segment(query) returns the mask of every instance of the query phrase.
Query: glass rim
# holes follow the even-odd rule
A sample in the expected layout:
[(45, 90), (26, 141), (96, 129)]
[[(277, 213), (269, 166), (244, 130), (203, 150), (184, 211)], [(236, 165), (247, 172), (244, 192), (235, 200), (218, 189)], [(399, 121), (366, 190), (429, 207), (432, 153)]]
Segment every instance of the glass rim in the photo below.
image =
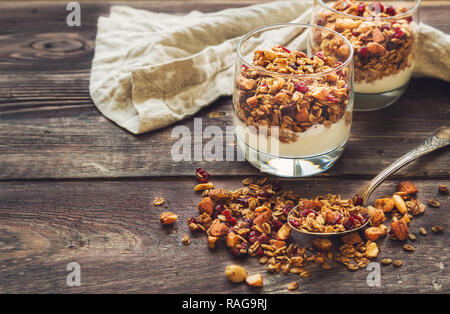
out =
[[(419, 8), (421, 1), (422, 0), (412, 0), (410, 1), (415, 1), (415, 5), (404, 13), (397, 15), (385, 17), (368, 17), (358, 16), (350, 14), (344, 13), (340, 11), (334, 9), (328, 5), (322, 0), (317, 0), (318, 3), (323, 7), (337, 14), (351, 18), (355, 19), (359, 19), (368, 21), (381, 20), (393, 20), (399, 19), (410, 16), (411, 14)], [(407, 0), (404, 2), (409, 1)]]
[[(273, 75), (290, 78), (311, 78), (321, 76), (333, 72), (338, 71), (350, 64), (353, 59), (354, 52), (353, 51), (353, 47), (350, 41), (342, 35), (337, 32), (327, 28), (317, 25), (302, 23), (277, 23), (263, 26), (255, 29), (249, 32), (242, 37), (239, 41), (237, 47), (237, 53), (240, 60), (244, 64), (249, 68), (253, 68), (261, 72), (266, 73), (269, 75), (273, 76)], [(343, 39), (349, 48), (349, 55), (345, 61), (340, 65), (336, 67), (323, 71), (311, 74), (293, 74), (281, 73), (267, 70), (257, 66), (251, 64), (246, 61), (242, 55), (240, 49), (244, 42), (252, 36), (257, 33), (264, 30), (283, 26), (288, 27), (293, 26), (305, 28), (317, 28), (331, 33)]]

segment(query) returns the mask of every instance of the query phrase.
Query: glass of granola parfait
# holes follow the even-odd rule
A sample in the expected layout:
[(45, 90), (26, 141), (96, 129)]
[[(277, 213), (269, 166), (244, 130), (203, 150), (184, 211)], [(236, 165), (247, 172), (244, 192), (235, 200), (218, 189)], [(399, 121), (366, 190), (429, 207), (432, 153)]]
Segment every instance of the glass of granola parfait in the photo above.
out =
[(289, 23), (264, 26), (245, 35), (238, 44), (233, 101), (234, 114), (233, 119), (237, 143), (244, 153), (247, 160), (262, 171), (283, 177), (297, 177), (310, 176), (326, 170), (334, 164), (342, 153), (350, 134), (353, 106), (353, 50), (351, 44), (344, 36), (323, 27), (306, 24)]
[(314, 0), (314, 11), (312, 15), (312, 24), (320, 25), (340, 33), (346, 37), (353, 44), (354, 52), (355, 76), (355, 110), (367, 111), (380, 109), (388, 106), (396, 101), (405, 91), (413, 71), (415, 60), (415, 50), (417, 38), (417, 31), (419, 24), (419, 12), (420, 0), (407, 0), (391, 2), (379, 1), (339, 0), (335, 1), (319, 0)]

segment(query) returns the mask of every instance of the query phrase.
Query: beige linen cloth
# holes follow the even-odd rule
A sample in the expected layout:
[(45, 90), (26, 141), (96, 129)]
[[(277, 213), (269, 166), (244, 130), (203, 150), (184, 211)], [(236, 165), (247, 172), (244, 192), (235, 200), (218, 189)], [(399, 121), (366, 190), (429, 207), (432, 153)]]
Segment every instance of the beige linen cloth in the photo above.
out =
[[(164, 127), (192, 115), (221, 96), (232, 94), (234, 65), (236, 58), (236, 46), (241, 36), (255, 28), (270, 24), (288, 22), (309, 22), (311, 1), (281, 1), (205, 14), (195, 11), (183, 16), (151, 12), (122, 6), (111, 7), (110, 17), (99, 17), (94, 60), (93, 58), (90, 81), (90, 94), (93, 101), (102, 114), (130, 132), (138, 134)], [(414, 75), (434, 77), (450, 81), (450, 36), (427, 25), (420, 25), (419, 50)], [(266, 39), (272, 41), (277, 38)]]

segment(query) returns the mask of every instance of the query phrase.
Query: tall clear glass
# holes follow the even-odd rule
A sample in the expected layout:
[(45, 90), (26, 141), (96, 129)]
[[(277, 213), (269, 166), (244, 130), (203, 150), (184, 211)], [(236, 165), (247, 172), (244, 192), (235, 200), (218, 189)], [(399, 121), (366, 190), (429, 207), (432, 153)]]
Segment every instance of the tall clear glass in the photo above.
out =
[(266, 26), (255, 30), (244, 36), (238, 44), (233, 97), (234, 127), (238, 145), (245, 154), (247, 160), (262, 171), (283, 177), (300, 177), (313, 175), (329, 169), (339, 158), (350, 135), (353, 106), (353, 50), (351, 44), (344, 36), (323, 27), (306, 24), (289, 23)]
[(355, 110), (367, 111), (380, 109), (388, 106), (396, 101), (406, 90), (414, 68), (418, 28), (420, 22), (419, 17), (420, 0), (381, 1), (367, 1), (345, 0), (332, 1), (322, 0), (314, 0), (314, 9), (311, 23), (326, 27), (342, 34), (353, 44), (354, 52), (355, 80)]

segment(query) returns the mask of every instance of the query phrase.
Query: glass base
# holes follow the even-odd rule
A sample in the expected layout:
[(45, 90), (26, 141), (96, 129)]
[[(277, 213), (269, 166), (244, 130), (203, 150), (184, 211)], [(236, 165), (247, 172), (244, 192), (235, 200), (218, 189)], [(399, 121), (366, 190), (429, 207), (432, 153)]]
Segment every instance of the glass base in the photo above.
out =
[(409, 83), (406, 84), (395, 90), (383, 93), (372, 94), (360, 93), (355, 92), (354, 103), (354, 111), (370, 111), (382, 109), (387, 107), (397, 101), (406, 90)]
[(325, 171), (333, 166), (339, 158), (344, 150), (345, 145), (347, 141), (337, 148), (324, 154), (307, 157), (295, 158), (283, 157), (275, 156), (258, 151), (252, 148), (236, 136), (237, 143), (244, 154), (246, 160), (261, 171), (267, 173), (277, 176), (284, 177), (306, 177), (315, 175)]

